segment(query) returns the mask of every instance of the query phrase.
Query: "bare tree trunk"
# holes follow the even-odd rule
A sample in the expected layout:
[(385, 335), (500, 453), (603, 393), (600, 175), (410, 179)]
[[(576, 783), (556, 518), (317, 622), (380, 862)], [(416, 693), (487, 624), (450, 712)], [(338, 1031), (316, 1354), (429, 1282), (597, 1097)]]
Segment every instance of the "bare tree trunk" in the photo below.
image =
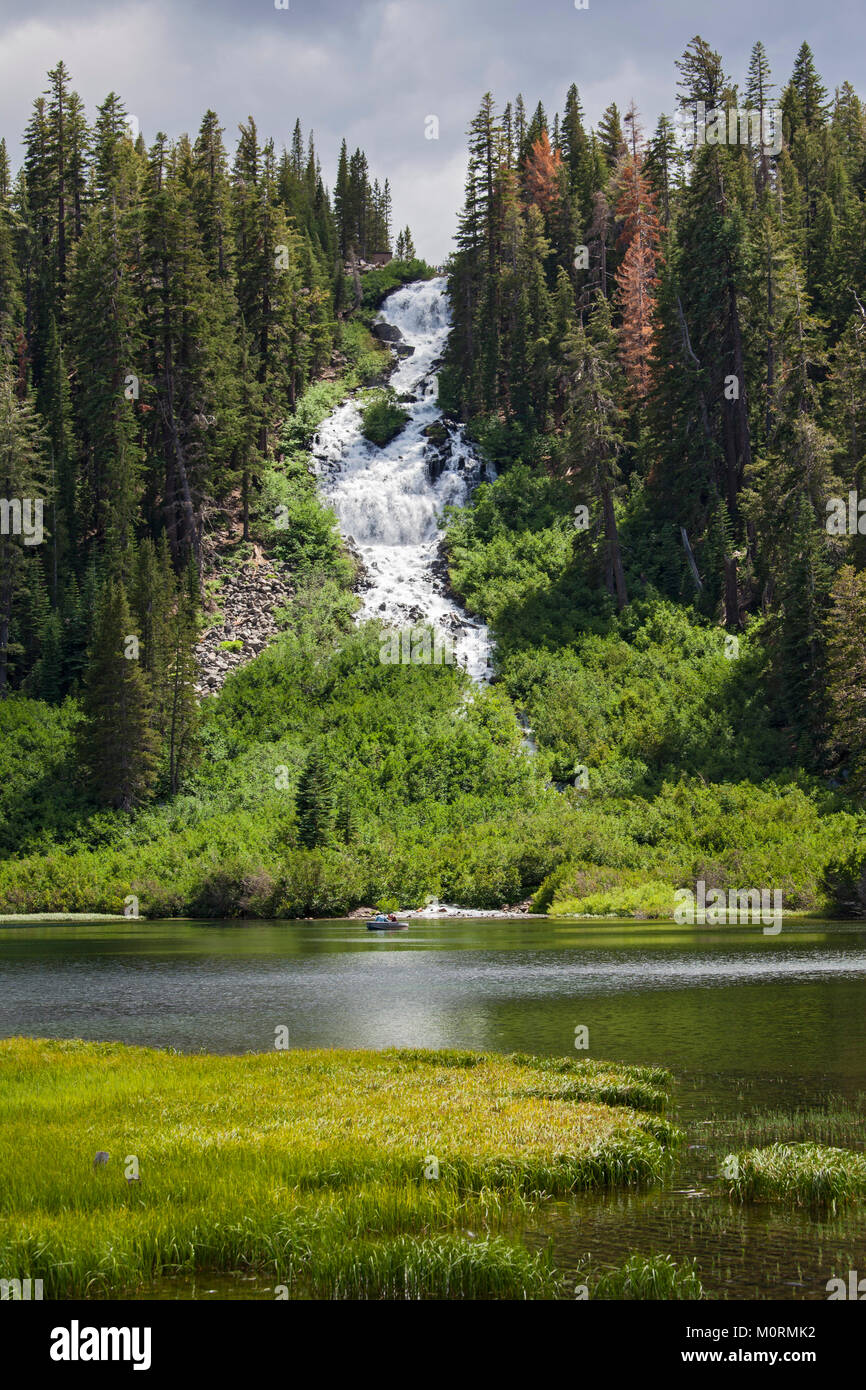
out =
[(775, 355), (773, 331), (774, 299), (772, 272), (772, 256), (768, 246), (767, 273), (767, 311), (768, 325), (766, 354), (767, 366), (767, 374), (766, 378), (767, 392), (765, 419), (766, 442), (768, 447), (771, 435), (774, 409), (775, 375)]
[(360, 273), (358, 269), (354, 246), (352, 244), (349, 248), (349, 253), (354, 292), (354, 298), (353, 311), (357, 311), (361, 305), (363, 296), (361, 282)]
[(725, 626), (730, 627), (740, 627), (739, 601), (737, 571), (737, 561), (735, 557), (726, 557), (724, 561), (725, 596)]
[(689, 565), (697, 588), (700, 592), (703, 587), (698, 569), (685, 527), (681, 525), (681, 535)]
[(618, 608), (620, 612), (628, 604), (628, 599), (611, 487), (607, 485), (602, 488), (602, 501), (607, 554), (612, 568)]
[(160, 403), (160, 410), (166, 442), (173, 458), (176, 478), (180, 485), (181, 509), (184, 520), (183, 543), (191, 547), (198, 566), (200, 567), (200, 541), (190, 486), (174, 406), (174, 385), (170, 325), (170, 312), (168, 296), (168, 278), (167, 265), (163, 260), (163, 349), (164, 361), (163, 374), (165, 390)]
[(8, 663), (8, 644), (12, 605), (12, 569), (8, 553), (9, 545), (5, 540), (0, 540), (0, 613), (0, 698), (4, 698), (7, 693)]

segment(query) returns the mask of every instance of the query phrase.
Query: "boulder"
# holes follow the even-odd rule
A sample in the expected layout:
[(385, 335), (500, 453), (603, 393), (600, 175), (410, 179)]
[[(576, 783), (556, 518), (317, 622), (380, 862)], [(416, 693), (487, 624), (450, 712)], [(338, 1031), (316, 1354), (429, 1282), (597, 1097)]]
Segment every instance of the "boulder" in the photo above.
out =
[(380, 322), (373, 325), (372, 333), (382, 341), (392, 343), (403, 342), (403, 336), (400, 330), (396, 326)]

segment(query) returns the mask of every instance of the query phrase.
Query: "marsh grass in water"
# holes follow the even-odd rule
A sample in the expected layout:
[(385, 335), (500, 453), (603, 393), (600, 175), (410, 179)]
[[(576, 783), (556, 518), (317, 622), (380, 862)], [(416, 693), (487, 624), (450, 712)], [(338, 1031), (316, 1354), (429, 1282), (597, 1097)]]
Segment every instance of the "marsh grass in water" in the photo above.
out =
[(578, 1271), (577, 1282), (586, 1282), (590, 1299), (607, 1300), (692, 1300), (706, 1297), (695, 1259), (676, 1262), (670, 1254), (658, 1254), (650, 1256), (634, 1254), (616, 1269), (596, 1274), (590, 1262), (583, 1271)]
[(544, 1079), (544, 1087), (524, 1091), (526, 1095), (554, 1096), (562, 1100), (589, 1101), (617, 1106), (629, 1106), (649, 1111), (664, 1110), (673, 1078), (669, 1072), (659, 1068), (632, 1066), (625, 1068), (587, 1059), (579, 1063), (555, 1057), (534, 1057), (528, 1054), (512, 1054), (511, 1061), (530, 1068), (533, 1073), (540, 1073)]
[(840, 1148), (807, 1142), (803, 1143), (778, 1143), (736, 1154), (735, 1175), (728, 1180), (731, 1195), (741, 1200), (779, 1200), (831, 1210), (866, 1197), (866, 1156)]
[(705, 1140), (734, 1141), (738, 1144), (757, 1147), (780, 1142), (809, 1142), (861, 1150), (866, 1146), (866, 1094), (860, 1093), (853, 1101), (841, 1096), (829, 1095), (821, 1106), (758, 1110), (751, 1114), (732, 1117), (715, 1118), (701, 1127), (701, 1137)]
[[(517, 1239), (501, 1235), (502, 1224), (547, 1198), (592, 1188), (660, 1180), (668, 1170), (670, 1149), (681, 1136), (660, 1114), (667, 1074), (650, 1069), (574, 1061), (556, 1064), (473, 1053), (289, 1051), (233, 1057), (191, 1056), (112, 1044), (20, 1039), (0, 1042), (0, 1269), (5, 1277), (42, 1277), (47, 1297), (99, 1296), (147, 1285), (162, 1276), (209, 1271), (265, 1270), (298, 1297), (558, 1298), (565, 1281), (544, 1251), (532, 1253)], [(131, 1155), (139, 1162), (140, 1181), (126, 1182), (125, 1165)], [(110, 1153), (109, 1163), (93, 1168), (98, 1149)], [(619, 1095), (617, 1105), (594, 1097)]]

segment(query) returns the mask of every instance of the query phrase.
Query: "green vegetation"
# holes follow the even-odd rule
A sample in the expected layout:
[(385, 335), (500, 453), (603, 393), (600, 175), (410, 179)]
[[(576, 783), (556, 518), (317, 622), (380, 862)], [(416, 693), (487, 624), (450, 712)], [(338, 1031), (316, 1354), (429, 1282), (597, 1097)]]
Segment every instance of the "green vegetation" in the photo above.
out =
[[(135, 1289), (167, 1274), (244, 1269), (265, 1270), (296, 1297), (567, 1297), (565, 1275), (500, 1232), (500, 1226), (546, 1198), (580, 1190), (656, 1181), (668, 1170), (670, 1147), (680, 1136), (660, 1115), (583, 1097), (582, 1087), (636, 1098), (647, 1084), (660, 1096), (665, 1074), (647, 1069), (561, 1061), (553, 1073), (531, 1058), (511, 1059), (466, 1052), (277, 1052), (239, 1057), (186, 1056), (109, 1044), (13, 1039), (0, 1042), (0, 1259), (6, 1277), (42, 1277), (47, 1297), (65, 1298)], [(22, 1164), (19, 1155), (32, 1151), (38, 1130), (39, 1162)], [(111, 1155), (106, 1166), (93, 1168), (98, 1149)], [(130, 1181), (129, 1155), (137, 1161), (140, 1181)]]
[(706, 1297), (694, 1260), (676, 1261), (669, 1255), (644, 1256), (637, 1254), (631, 1256), (617, 1269), (594, 1275), (591, 1264), (585, 1271), (578, 1271), (578, 1282), (587, 1282), (590, 1298), (605, 1300), (691, 1300)]
[[(363, 903), (420, 906), (429, 894), (482, 909), (522, 900), (536, 890), (536, 911), (627, 911), (667, 916), (674, 888), (703, 880), (710, 886), (764, 885), (783, 890), (786, 909), (817, 909), (826, 904), (821, 884), (825, 863), (851, 853), (862, 833), (862, 818), (834, 806), (832, 797), (793, 785), (707, 784), (698, 779), (664, 783), (655, 796), (627, 796), (546, 786), (550, 756), (525, 756), (511, 702), (501, 685), (471, 692), (459, 668), (381, 664), (377, 626), (353, 627), (351, 593), (314, 573), (287, 610), (285, 630), (257, 660), (230, 676), (219, 696), (204, 703), (198, 733), (199, 757), (179, 796), (131, 813), (94, 812), (75, 774), (77, 714), (71, 702), (55, 711), (18, 698), (0, 705), (0, 730), (16, 772), (0, 790), (6, 858), (0, 865), (0, 911), (121, 911), (129, 893), (139, 896), (143, 915), (339, 915)], [(313, 849), (304, 844), (295, 807), (299, 781), (314, 747), (327, 764), (334, 794), (330, 829)], [(23, 739), (44, 752), (44, 761), (17, 757)], [(47, 764), (53, 771), (49, 789), (43, 781)]]
[[(686, 159), (664, 114), (647, 140), (633, 106), (625, 119), (612, 101), (594, 131), (587, 130), (576, 85), (555, 117), (519, 96), (500, 110), (487, 92), (470, 127), (466, 198), (449, 275), (453, 323), (439, 397), (500, 473), (496, 483), (479, 488), (472, 507), (447, 518), (446, 543), (453, 589), (494, 630), (499, 678), (563, 783), (584, 767), (596, 811), (621, 806), (612, 798), (641, 797), (651, 826), (675, 781), (713, 783), (723, 801), (734, 783), (747, 806), (750, 786), (787, 799), (796, 787), (811, 802), (813, 822), (849, 811), (860, 819), (845, 832), (845, 863), (817, 885), (834, 833), (830, 824), (807, 834), (810, 867), (793, 891), (802, 905), (820, 900), (851, 916), (865, 911), (857, 879), (866, 841), (862, 817), (866, 739), (862, 695), (866, 666), (866, 553), (856, 527), (828, 524), (850, 491), (863, 494), (863, 464), (852, 428), (863, 412), (861, 253), (853, 228), (862, 222), (863, 106), (849, 83), (830, 101), (805, 42), (782, 92), (784, 147), (771, 157), (755, 145), (701, 144)], [(559, 893), (561, 912), (665, 914), (679, 873), (646, 860), (647, 881), (592, 873), (600, 858), (580, 856), (576, 882)], [(737, 105), (737, 90), (719, 55), (697, 36), (677, 62), (679, 104)], [(732, 885), (736, 859), (756, 861), (733, 827), (730, 841), (708, 847)], [(749, 99), (773, 89), (766, 51), (755, 43), (745, 86)], [(800, 875), (794, 839), (788, 871)]]
[(362, 278), (362, 300), (361, 309), (366, 321), (371, 322), (384, 299), (396, 289), (414, 281), (433, 278), (435, 270), (424, 261), (415, 257), (405, 259), (394, 259), (386, 265), (365, 272)]
[(353, 320), (343, 325), (341, 341), (345, 368), (340, 376), (311, 384), (299, 399), (294, 413), (284, 424), (280, 438), (280, 452), (264, 470), (251, 514), (251, 533), (274, 556), (303, 582), (330, 583), (346, 591), (355, 578), (355, 567), (343, 546), (333, 511), (322, 503), (310, 464), (309, 449), (315, 432), (346, 395), (375, 383), (390, 366), (390, 354), (360, 322)]
[(806, 1142), (797, 1144), (779, 1143), (729, 1156), (727, 1162), (736, 1175), (728, 1180), (731, 1195), (743, 1201), (784, 1201), (791, 1204), (835, 1208), (845, 1204), (862, 1200), (866, 1195), (866, 1156), (839, 1148)]
[[(456, 668), (382, 663), (378, 624), (355, 625), (357, 564), (318, 493), (309, 446), (325, 416), (356, 393), (369, 439), (383, 445), (406, 418), (384, 381), (391, 357), (367, 329), (381, 298), (398, 285), (433, 274), (401, 230), (395, 260), (362, 275), (360, 304), (345, 267), (389, 248), (390, 187), (371, 178), (363, 151), (341, 151), (332, 204), (298, 127), (280, 155), (247, 124), (230, 163), (215, 113), (207, 113), (195, 142), (131, 142), (118, 98), (106, 100), (90, 133), (61, 64), (27, 134), (25, 167), (17, 184), (0, 156), (0, 402), (16, 487), (42, 488), (56, 459), (56, 537), (7, 557), (13, 586), (0, 596), (0, 911), (119, 911), (131, 893), (145, 915), (340, 915), (361, 904), (420, 905), (429, 894), (482, 910), (526, 899), (552, 915), (670, 917), (680, 887), (780, 889), (786, 911), (865, 913), (866, 815), (863, 810), (864, 551), (858, 536), (830, 535), (820, 522), (829, 497), (856, 485), (863, 378), (848, 286), (866, 294), (855, 246), (866, 154), (854, 91), (842, 88), (830, 115), (807, 47), (785, 92), (786, 146), (771, 169), (750, 148), (703, 146), (686, 169), (660, 126), (649, 142), (610, 105), (592, 139), (572, 87), (558, 124), (518, 103), (498, 117), (488, 96), (471, 130), (468, 201), (449, 275), (454, 324), (439, 395), (500, 473), (442, 528), (452, 590), (493, 629), (496, 681), (474, 690)], [(201, 538), (224, 528), (226, 567), (262, 548), (291, 582), (276, 641), (198, 706), (192, 655), (207, 578)], [(139, 397), (114, 390), (119, 344), (138, 343), (136, 361), (160, 361), (165, 327), (179, 378), (141, 377)], [(684, 93), (729, 91), (719, 56), (695, 39), (680, 62)], [(81, 178), (80, 219), (56, 196), (61, 107)], [(726, 403), (721, 385), (731, 361), (742, 360), (746, 390)], [(832, 256), (810, 255), (820, 204)], [(115, 302), (100, 298), (114, 266), (125, 289)], [(158, 319), (149, 287), (159, 279), (170, 322)], [(769, 341), (776, 351), (774, 396), (763, 377)], [(718, 188), (729, 190), (733, 223), (720, 222)], [(737, 246), (721, 270), (712, 257), (731, 235)], [(525, 752), (516, 715), (530, 725), (537, 754)], [(169, 478), (174, 432), (189, 446)], [(127, 636), (141, 639), (138, 662), (122, 655)], [(806, 155), (820, 141), (835, 172)], [(769, 264), (771, 302), (754, 277)], [(584, 242), (591, 264), (575, 265), (574, 246)], [(639, 284), (649, 319), (635, 319)]]
[(775, 1142), (797, 1143), (806, 1142), (862, 1150), (866, 1144), (866, 1094), (861, 1094), (853, 1102), (842, 1096), (829, 1095), (821, 1107), (763, 1110), (731, 1119), (715, 1119), (702, 1127), (702, 1137), (720, 1141), (736, 1139), (740, 1143), (759, 1148)]
[(866, 847), (861, 842), (851, 853), (832, 861), (827, 865), (823, 878), (823, 885), (827, 891), (832, 909), (844, 917), (866, 918)]
[(409, 418), (409, 413), (397, 405), (392, 392), (379, 391), (367, 398), (362, 411), (362, 424), (364, 436), (368, 441), (380, 447), (384, 447), (401, 432)]

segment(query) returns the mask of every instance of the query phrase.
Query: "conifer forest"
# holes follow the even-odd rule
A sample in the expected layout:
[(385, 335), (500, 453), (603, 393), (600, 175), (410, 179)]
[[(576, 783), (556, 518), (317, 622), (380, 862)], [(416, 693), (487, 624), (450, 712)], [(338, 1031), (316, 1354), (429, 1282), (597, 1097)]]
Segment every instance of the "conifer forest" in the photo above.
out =
[[(201, 31), (188, 3), (118, 8), (80, 1), (32, 20), (0, 3), (0, 1114), (0, 1289), (3, 1299), (589, 1300), (726, 1301), (783, 1338), (788, 1301), (861, 1298), (866, 1166), (866, 92), (862, 18), (838, 3), (717, 14), (612, 0), (427, 9), (418, 0), (214, 5)], [(765, 1344), (697, 1309), (658, 1330), (669, 1362), (753, 1358)], [(79, 1323), (54, 1329), (50, 1359), (152, 1361), (132, 1329), (123, 1355)]]

